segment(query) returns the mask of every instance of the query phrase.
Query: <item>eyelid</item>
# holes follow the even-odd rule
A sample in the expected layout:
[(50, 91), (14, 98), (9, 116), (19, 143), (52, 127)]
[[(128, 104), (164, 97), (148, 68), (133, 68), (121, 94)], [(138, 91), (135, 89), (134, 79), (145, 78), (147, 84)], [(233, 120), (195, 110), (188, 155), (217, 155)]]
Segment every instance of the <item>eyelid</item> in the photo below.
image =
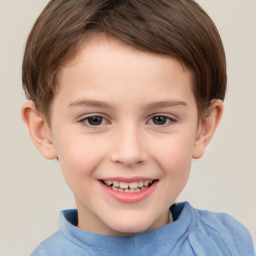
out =
[[(84, 126), (95, 129), (99, 128), (107, 124), (110, 124), (109, 118), (104, 114), (100, 113), (89, 113), (91, 114), (86, 114), (81, 116), (78, 120), (79, 124), (80, 123)], [(86, 120), (87, 120), (92, 117), (99, 117), (105, 120), (106, 122), (103, 124), (97, 125), (93, 126), (95, 125), (86, 124), (85, 121)]]
[(169, 121), (169, 122), (163, 125), (157, 125), (152, 123), (152, 125), (162, 127), (160, 126), (164, 127), (169, 125), (173, 123), (175, 123), (179, 120), (177, 120), (178, 118), (173, 116), (173, 115), (168, 114), (164, 113), (154, 113), (156, 114), (152, 114), (147, 120), (147, 123), (155, 117), (161, 116), (162, 117), (166, 117)]

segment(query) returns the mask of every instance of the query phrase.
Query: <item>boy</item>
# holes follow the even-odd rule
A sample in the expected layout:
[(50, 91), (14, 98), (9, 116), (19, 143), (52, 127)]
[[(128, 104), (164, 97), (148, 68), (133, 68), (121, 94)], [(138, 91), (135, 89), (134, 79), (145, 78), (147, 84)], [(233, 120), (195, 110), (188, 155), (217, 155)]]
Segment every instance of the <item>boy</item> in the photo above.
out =
[(209, 16), (192, 0), (113, 0), (51, 0), (36, 22), (28, 38), (23, 63), (23, 86), (29, 100), (22, 106), (22, 117), (28, 127), (32, 140), (42, 155), (48, 159), (58, 159), (65, 179), (75, 197), (77, 210), (65, 210), (60, 213), (60, 230), (37, 247), (32, 255), (194, 255), (254, 255), (252, 239), (245, 227), (228, 215), (196, 210), (188, 203), (174, 204), (176, 199), (185, 186), (188, 179), (192, 158), (201, 158), (222, 116), (226, 84), (226, 72), (225, 55), (219, 34)]

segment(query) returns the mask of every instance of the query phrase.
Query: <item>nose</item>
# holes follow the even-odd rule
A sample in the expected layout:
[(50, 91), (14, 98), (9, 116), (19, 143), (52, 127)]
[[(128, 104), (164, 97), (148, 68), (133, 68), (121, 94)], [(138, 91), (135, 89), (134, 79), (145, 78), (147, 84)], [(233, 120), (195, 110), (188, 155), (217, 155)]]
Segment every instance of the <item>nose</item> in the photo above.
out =
[(140, 165), (145, 162), (146, 158), (145, 142), (144, 141), (142, 133), (137, 127), (123, 127), (117, 132), (112, 144), (113, 146), (111, 152), (111, 158), (112, 162), (125, 166), (130, 168), (135, 166)]

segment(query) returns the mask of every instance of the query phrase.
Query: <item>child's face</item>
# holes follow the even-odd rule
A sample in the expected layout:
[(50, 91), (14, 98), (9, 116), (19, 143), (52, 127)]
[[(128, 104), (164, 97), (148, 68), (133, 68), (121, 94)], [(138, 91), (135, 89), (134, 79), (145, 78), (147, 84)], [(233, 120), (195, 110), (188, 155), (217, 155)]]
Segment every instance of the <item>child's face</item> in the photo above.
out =
[[(99, 36), (86, 42), (82, 47), (78, 56), (70, 62), (63, 68), (60, 79), (60, 87), (52, 105), (51, 124), (51, 138), (65, 178), (75, 197), (79, 215), (79, 227), (89, 231), (111, 235), (122, 235), (155, 229), (167, 223), (168, 219), (168, 209), (174, 202), (184, 187), (188, 179), (196, 142), (198, 137), (198, 121), (197, 108), (192, 89), (192, 73), (175, 59), (134, 49), (114, 39)], [(132, 183), (133, 191), (128, 188), (128, 183)], [(120, 191), (116, 190), (119, 186), (125, 188)], [(153, 181), (152, 186), (146, 186)], [(105, 185), (108, 181), (109, 186)]]

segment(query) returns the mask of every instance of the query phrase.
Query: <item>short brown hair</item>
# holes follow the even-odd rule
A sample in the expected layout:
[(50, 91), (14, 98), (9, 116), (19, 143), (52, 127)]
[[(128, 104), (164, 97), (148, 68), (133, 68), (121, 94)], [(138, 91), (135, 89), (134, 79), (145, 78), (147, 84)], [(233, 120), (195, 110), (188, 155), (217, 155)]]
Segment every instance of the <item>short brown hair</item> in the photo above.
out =
[(168, 55), (176, 58), (193, 71), (194, 77), (194, 92), (200, 114), (205, 112), (214, 98), (224, 100), (226, 88), (226, 63), (224, 50), (220, 36), (213, 22), (201, 7), (194, 0), (90, 0), (51, 0), (36, 21), (28, 38), (23, 59), (22, 76), (23, 85), (27, 98), (33, 100), (39, 113), (48, 118), (52, 102), (58, 87), (58, 76), (61, 68), (77, 51), (81, 42), (90, 34), (104, 33), (119, 39), (132, 46), (141, 50)]

